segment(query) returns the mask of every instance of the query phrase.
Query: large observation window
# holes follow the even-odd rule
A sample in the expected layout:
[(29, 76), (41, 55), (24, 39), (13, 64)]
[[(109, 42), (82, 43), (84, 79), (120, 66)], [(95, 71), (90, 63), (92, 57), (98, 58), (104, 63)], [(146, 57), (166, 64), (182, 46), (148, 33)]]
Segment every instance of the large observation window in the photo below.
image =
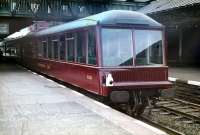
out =
[(136, 55), (135, 64), (136, 66), (145, 65), (158, 65), (163, 64), (163, 53), (162, 36), (162, 31), (150, 30), (135, 30), (135, 50)]
[(133, 45), (132, 34), (132, 30), (130, 29), (113, 29), (105, 28), (103, 29), (102, 30), (102, 46), (103, 66), (129, 66), (133, 65)]

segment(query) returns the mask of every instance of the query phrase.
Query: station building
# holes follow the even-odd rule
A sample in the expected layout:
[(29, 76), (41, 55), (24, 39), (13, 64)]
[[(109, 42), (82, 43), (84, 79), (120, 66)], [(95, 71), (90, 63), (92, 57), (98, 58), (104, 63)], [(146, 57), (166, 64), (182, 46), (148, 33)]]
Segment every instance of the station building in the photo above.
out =
[(166, 26), (166, 33), (168, 48), (168, 64), (171, 66), (180, 66), (199, 67), (200, 65), (200, 55), (199, 51), (200, 47), (200, 37), (199, 39), (200, 31), (200, 17), (199, 19), (200, 13), (200, 0), (157, 0), (159, 1), (154, 1), (150, 4), (138, 10), (141, 12), (147, 14), (159, 22)]

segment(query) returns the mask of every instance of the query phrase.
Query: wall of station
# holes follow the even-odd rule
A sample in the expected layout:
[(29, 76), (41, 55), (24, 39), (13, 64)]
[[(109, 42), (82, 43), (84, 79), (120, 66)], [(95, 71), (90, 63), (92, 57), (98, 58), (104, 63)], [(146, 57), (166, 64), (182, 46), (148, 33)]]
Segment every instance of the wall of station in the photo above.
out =
[[(2, 23), (2, 27), (1, 27), (5, 32), (6, 30), (7, 29), (8, 29), (8, 32), (0, 33), (0, 38), (4, 38), (9, 35), (17, 31), (18, 31), (23, 28), (30, 25), (30, 23), (31, 25), (33, 20), (30, 18), (26, 18), (20, 17), (22, 18), (17, 18), (17, 19), (13, 17), (1, 17), (0, 22), (1, 25)], [(6, 28), (7, 26), (8, 28)]]
[(167, 30), (168, 52), (168, 65), (173, 66), (195, 66), (200, 67), (200, 37), (199, 39), (200, 31), (200, 27), (196, 26), (192, 27), (183, 27), (173, 30)]

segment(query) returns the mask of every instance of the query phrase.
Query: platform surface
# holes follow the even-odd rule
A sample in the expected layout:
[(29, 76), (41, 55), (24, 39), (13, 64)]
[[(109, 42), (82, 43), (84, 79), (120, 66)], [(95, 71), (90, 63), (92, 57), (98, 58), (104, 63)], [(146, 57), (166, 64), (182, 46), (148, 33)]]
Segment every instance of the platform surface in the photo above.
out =
[(33, 72), (27, 70), (17, 65), (5, 64), (0, 64), (0, 135), (165, 135), (166, 133), (144, 123), (119, 112), (107, 106), (68, 88)]
[(182, 80), (189, 81), (187, 80), (198, 81), (200, 82), (200, 70), (199, 68), (187, 67), (179, 67), (181, 68), (177, 67), (169, 67), (169, 76), (172, 77)]

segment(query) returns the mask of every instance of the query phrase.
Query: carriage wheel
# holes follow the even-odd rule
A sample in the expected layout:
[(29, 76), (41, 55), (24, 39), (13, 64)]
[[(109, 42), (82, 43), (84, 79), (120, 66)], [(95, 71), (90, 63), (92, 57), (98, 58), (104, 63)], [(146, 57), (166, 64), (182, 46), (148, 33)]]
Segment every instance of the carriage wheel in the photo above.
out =
[(148, 104), (148, 97), (144, 96), (143, 96), (141, 91), (133, 91), (132, 95), (132, 99), (130, 101), (127, 106), (127, 113), (132, 116), (139, 116), (143, 113), (145, 109)]

